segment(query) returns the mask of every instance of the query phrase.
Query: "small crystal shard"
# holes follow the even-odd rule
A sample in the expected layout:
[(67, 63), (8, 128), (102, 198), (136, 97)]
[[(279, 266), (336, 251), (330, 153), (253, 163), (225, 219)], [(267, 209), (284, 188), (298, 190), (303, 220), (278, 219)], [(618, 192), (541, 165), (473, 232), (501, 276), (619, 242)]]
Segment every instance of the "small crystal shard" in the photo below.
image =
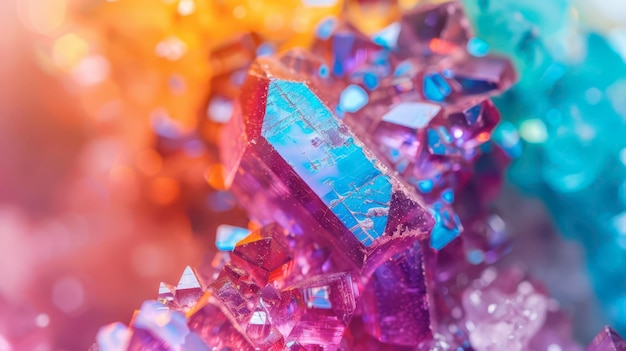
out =
[(169, 305), (174, 303), (175, 299), (175, 287), (169, 284), (162, 282), (161, 282), (159, 286), (158, 295), (157, 300), (165, 305)]
[(175, 289), (175, 296), (177, 304), (182, 308), (189, 307), (199, 299), (204, 290), (204, 284), (202, 280), (195, 270), (189, 266), (187, 266), (184, 271)]

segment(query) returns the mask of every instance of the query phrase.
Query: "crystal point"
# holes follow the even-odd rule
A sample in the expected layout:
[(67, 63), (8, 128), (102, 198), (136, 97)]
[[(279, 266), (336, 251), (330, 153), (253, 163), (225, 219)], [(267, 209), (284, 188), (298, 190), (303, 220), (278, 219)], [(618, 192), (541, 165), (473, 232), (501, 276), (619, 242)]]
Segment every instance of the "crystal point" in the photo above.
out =
[(162, 282), (161, 282), (159, 286), (157, 300), (162, 303), (166, 305), (167, 305), (174, 302), (175, 296), (175, 291), (176, 291), (175, 287), (169, 284)]
[(199, 299), (203, 292), (205, 287), (202, 279), (193, 267), (187, 266), (183, 272), (175, 290), (175, 299), (177, 304), (182, 307), (189, 307)]
[(587, 351), (626, 351), (626, 343), (616, 331), (611, 328), (607, 326), (593, 339), (591, 343), (587, 349)]

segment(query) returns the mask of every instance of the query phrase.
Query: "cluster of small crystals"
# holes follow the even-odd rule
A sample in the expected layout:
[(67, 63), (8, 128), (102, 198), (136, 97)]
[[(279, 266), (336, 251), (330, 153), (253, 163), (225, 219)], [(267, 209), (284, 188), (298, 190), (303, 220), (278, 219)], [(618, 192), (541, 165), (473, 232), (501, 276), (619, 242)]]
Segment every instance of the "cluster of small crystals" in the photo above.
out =
[[(220, 142), (225, 182), (258, 228), (252, 231), (224, 225), (218, 229), (216, 245), (220, 251), (209, 266), (197, 271), (187, 267), (177, 287), (162, 283), (157, 300), (145, 302), (128, 327), (119, 323), (106, 326), (98, 333), (96, 350), (430, 350), (580, 350), (571, 335), (570, 324), (542, 286), (514, 269), (497, 270), (489, 266), (508, 250), (503, 221), (487, 207), (496, 194), (509, 155), (516, 152), (517, 144), (491, 142), (491, 133), (500, 116), (489, 97), (508, 88), (516, 78), (508, 60), (485, 54), (474, 38), (459, 2), (419, 6), (403, 13), (398, 21), (368, 35), (346, 17), (321, 21), (310, 51), (299, 49), (257, 58), (249, 69)], [(605, 343), (620, 344), (619, 337), (607, 328), (588, 350), (607, 350)]]
[[(511, 123), (503, 124), (503, 130), (518, 129), (521, 139), (525, 142), (523, 155), (511, 166), (510, 176), (522, 188), (541, 197), (551, 210), (561, 230), (566, 236), (580, 241), (586, 249), (591, 280), (608, 316), (620, 332), (626, 332), (626, 297), (624, 293), (626, 278), (626, 188), (626, 140), (621, 136), (626, 132), (625, 115), (626, 88), (624, 81), (626, 70), (623, 22), (623, 3), (607, 1), (486, 1), (466, 0), (464, 4), (485, 46), (510, 56), (519, 70), (524, 72), (521, 83), (495, 101)], [(606, 33), (597, 33), (587, 25), (598, 27), (599, 22)], [(518, 139), (504, 138), (513, 143)]]

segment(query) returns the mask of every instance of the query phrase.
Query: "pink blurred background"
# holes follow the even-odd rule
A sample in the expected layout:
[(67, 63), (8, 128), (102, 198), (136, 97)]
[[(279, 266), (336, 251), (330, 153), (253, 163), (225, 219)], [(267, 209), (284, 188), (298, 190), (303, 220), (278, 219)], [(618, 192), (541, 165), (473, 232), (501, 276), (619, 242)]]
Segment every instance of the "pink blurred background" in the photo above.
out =
[[(214, 159), (206, 152), (162, 158), (149, 146), (154, 144), (145, 121), (120, 123), (127, 110), (112, 108), (106, 121), (94, 119), (92, 114), (73, 92), (75, 88), (56, 73), (45, 69), (38, 49), (52, 46), (52, 37), (33, 32), (17, 9), (29, 0), (6, 0), (0, 2), (0, 173), (0, 315), (0, 351), (38, 350), (85, 350), (90, 347), (99, 326), (117, 320), (128, 321), (142, 300), (155, 297), (160, 280), (176, 283), (186, 264), (200, 264), (203, 254), (211, 250), (215, 224), (207, 210), (211, 194), (204, 175)], [(221, 222), (243, 225), (241, 217), (227, 208), (219, 208)], [(55, 14), (45, 13), (56, 0), (41, 0), (42, 11), (30, 12), (31, 20)]]

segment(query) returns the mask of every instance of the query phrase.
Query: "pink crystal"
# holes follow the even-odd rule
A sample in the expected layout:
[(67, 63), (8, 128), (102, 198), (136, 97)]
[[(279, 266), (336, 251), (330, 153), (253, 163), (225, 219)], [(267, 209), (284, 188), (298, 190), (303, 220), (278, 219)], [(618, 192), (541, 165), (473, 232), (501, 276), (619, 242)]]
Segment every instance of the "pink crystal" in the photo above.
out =
[(128, 327), (121, 323), (112, 323), (112, 324), (102, 327), (99, 331), (97, 338), (98, 351), (108, 351), (127, 350), (129, 344), (133, 333)]
[(427, 100), (441, 102), (466, 104), (482, 100), (488, 97), (504, 92), (516, 81), (516, 75), (513, 66), (508, 59), (497, 56), (489, 56), (477, 58), (465, 54), (457, 58), (443, 60), (433, 65), (424, 68), (409, 76), (420, 95)]
[(534, 287), (529, 281), (524, 280), (520, 281), (515, 272), (509, 272), (505, 271), (493, 278), (497, 280), (482, 287), (471, 287), (464, 292), (463, 299), (463, 307), (465, 311), (470, 342), (477, 351), (493, 351), (502, 350), (521, 351), (525, 349), (529, 342), (544, 325), (548, 311), (548, 298)]
[(198, 334), (201, 340), (211, 349), (226, 349), (230, 348), (234, 350), (251, 351), (256, 350), (243, 330), (235, 323), (231, 322), (231, 318), (220, 309), (221, 302), (215, 299), (210, 292), (206, 292), (189, 313), (188, 316), (188, 323), (190, 330)]
[(175, 289), (175, 303), (182, 308), (187, 308), (193, 305), (201, 296), (205, 288), (203, 280), (195, 270), (191, 267), (187, 265)]
[(162, 282), (161, 282), (159, 286), (158, 295), (157, 300), (165, 305), (174, 305), (175, 303), (175, 291), (176, 291), (175, 287), (169, 284)]

